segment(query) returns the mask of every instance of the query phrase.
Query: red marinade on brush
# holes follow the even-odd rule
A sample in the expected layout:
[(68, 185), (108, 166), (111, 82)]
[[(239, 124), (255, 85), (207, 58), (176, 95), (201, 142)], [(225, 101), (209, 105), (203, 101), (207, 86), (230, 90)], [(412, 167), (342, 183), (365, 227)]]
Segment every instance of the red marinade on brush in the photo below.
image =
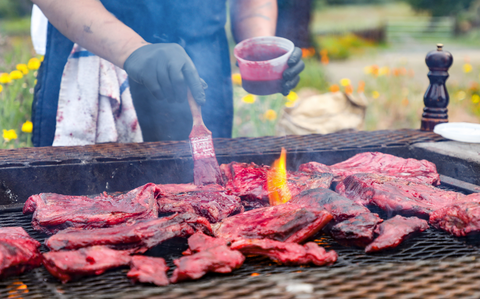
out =
[(154, 219), (158, 217), (158, 209), (156, 201), (156, 196), (159, 190), (155, 184), (149, 183), (126, 193), (118, 194), (120, 193), (110, 194), (104, 193), (92, 196), (73, 196), (50, 193), (43, 193), (30, 196), (25, 203), (23, 210), (23, 214), (33, 213), (32, 222), (34, 229), (50, 234), (54, 234), (60, 230), (71, 227), (87, 229), (114, 226), (120, 224), (133, 222), (137, 220)]
[(0, 227), (0, 277), (3, 278), (20, 274), (26, 271), (39, 266), (42, 264), (42, 256), (39, 251), (40, 243), (29, 236), (27, 232), (21, 227)]

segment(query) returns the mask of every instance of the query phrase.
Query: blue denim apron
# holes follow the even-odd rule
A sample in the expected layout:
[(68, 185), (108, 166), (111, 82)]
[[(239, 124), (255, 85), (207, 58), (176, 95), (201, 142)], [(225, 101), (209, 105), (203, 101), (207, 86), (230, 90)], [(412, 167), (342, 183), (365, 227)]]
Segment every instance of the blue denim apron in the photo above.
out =
[[(207, 103), (201, 108), (206, 126), (211, 130), (214, 138), (222, 137), (227, 138), (231, 137), (233, 109), (230, 62), (227, 38), (225, 32), (226, 12), (225, 1), (212, 0), (102, 0), (103, 5), (120, 20), (135, 31), (149, 43), (174, 42), (182, 45), (195, 64), (200, 76), (208, 85), (206, 92)], [(63, 70), (73, 45), (73, 43), (60, 33), (56, 28), (49, 24), (47, 34), (47, 46), (44, 60), (39, 70), (34, 95), (34, 102), (32, 108), (33, 135), (32, 140), (35, 146), (49, 146), (53, 143), (56, 121), (56, 115), (61, 79)], [(187, 139), (191, 129), (192, 121), (187, 103), (170, 103), (153, 99), (150, 93), (131, 80), (130, 86), (142, 131), (151, 124), (161, 129), (154, 133), (144, 132), (144, 141), (167, 140), (180, 140)], [(143, 116), (144, 112), (152, 114)]]

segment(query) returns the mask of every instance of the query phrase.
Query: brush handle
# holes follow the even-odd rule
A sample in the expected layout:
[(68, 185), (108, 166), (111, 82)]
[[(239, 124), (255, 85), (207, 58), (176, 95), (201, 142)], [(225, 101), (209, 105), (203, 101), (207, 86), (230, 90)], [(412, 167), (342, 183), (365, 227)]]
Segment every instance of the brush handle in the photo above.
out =
[(193, 126), (205, 126), (203, 120), (201, 112), (201, 108), (197, 103), (193, 97), (190, 91), (190, 89), (188, 89), (187, 95), (189, 104), (193, 119)]

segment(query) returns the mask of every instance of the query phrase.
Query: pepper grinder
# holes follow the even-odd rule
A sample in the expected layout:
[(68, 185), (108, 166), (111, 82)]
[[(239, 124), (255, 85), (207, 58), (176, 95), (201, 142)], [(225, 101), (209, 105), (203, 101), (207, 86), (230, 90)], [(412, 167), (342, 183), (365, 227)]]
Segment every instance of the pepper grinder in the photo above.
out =
[(432, 131), (438, 123), (448, 123), (448, 111), (447, 107), (449, 102), (449, 96), (445, 84), (446, 81), (449, 76), (448, 71), (453, 62), (453, 58), (450, 52), (443, 51), (443, 44), (437, 44), (437, 50), (427, 53), (425, 60), (429, 70), (428, 76), (430, 83), (424, 96), (424, 108), (421, 121), (421, 131)]

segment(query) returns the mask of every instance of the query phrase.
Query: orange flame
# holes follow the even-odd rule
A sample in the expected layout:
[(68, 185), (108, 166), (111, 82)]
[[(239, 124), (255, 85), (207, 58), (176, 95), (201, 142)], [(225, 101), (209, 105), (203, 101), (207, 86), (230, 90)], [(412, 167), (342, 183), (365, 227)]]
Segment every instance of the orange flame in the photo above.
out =
[(29, 291), (27, 285), (20, 281), (14, 281), (14, 282), (7, 286), (8, 292), (8, 298), (10, 298), (23, 299), (22, 294), (27, 294)]
[(291, 196), (290, 190), (287, 185), (286, 157), (286, 150), (282, 147), (280, 158), (275, 161), (270, 169), (267, 174), (267, 184), (269, 195), (269, 201), (271, 206), (277, 205), (285, 203), (290, 200)]

